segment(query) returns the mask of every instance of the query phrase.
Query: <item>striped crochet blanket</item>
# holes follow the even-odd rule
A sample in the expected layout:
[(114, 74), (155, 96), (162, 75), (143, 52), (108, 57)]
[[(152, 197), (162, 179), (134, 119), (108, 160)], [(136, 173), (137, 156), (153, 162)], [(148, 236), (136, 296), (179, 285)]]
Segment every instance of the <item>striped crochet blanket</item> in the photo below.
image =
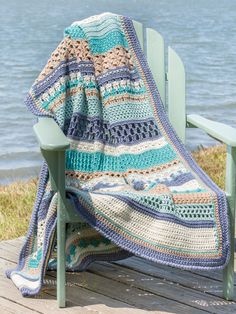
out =
[[(83, 222), (67, 224), (66, 233), (66, 270), (80, 271), (85, 270), (92, 261), (99, 260), (114, 260), (128, 257), (133, 254), (163, 264), (190, 269), (213, 269), (222, 268), (226, 265), (229, 255), (229, 240), (226, 196), (197, 165), (178, 137), (170, 124), (151, 73), (135, 32), (132, 20), (127, 17), (110, 13), (104, 13), (74, 23), (65, 29), (64, 36), (35, 82), (27, 96), (26, 103), (34, 115), (54, 118), (70, 141), (70, 147), (66, 152), (66, 185), (67, 195)], [(24, 295), (36, 295), (42, 286), (45, 270), (56, 269), (56, 239), (55, 235), (57, 196), (50, 188), (47, 165), (44, 164), (41, 171), (37, 195), (26, 240), (21, 251), (17, 268), (6, 273)]]

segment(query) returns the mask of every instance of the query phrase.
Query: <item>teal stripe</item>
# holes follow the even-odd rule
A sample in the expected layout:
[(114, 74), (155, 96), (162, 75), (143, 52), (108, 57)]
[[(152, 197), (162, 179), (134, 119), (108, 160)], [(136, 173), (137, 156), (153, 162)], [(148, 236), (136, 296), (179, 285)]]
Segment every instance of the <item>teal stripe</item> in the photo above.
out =
[(69, 36), (73, 39), (77, 40), (78, 39), (86, 39), (89, 41), (90, 38), (94, 38), (97, 37), (101, 38), (109, 32), (110, 32), (116, 29), (119, 30), (121, 26), (120, 25), (120, 20), (117, 16), (111, 15), (107, 15), (97, 20), (99, 21), (92, 21), (89, 23), (83, 23), (83, 21), (80, 21), (80, 22), (73, 25), (73, 24), (66, 28), (64, 32), (64, 36)]
[[(195, 193), (200, 192), (206, 192), (207, 190), (202, 188), (199, 188), (195, 189), (182, 191), (178, 191), (173, 189), (172, 191), (173, 193), (184, 194), (191, 194), (197, 192)], [(173, 186), (172, 188), (174, 188)]]
[(110, 123), (114, 123), (122, 121), (133, 120), (138, 120), (142, 119), (153, 118), (153, 112), (151, 107), (147, 100), (141, 103), (130, 102), (126, 102), (119, 104), (113, 103), (115, 104), (110, 105), (105, 108), (106, 109), (103, 114), (104, 115), (104, 119), (110, 121)]
[[(64, 114), (66, 118), (70, 118), (74, 112), (82, 114), (88, 117), (89, 118), (95, 117), (99, 117), (103, 120), (103, 109), (97, 96), (91, 96), (86, 98), (83, 92), (81, 92), (74, 96), (67, 97), (66, 100), (66, 110)], [(56, 113), (56, 115), (58, 110), (58, 115), (60, 115), (60, 107), (57, 108)]]
[(164, 147), (147, 151), (140, 154), (121, 154), (120, 156), (116, 156), (106, 155), (100, 152), (91, 153), (81, 152), (73, 150), (68, 150), (66, 153), (66, 168), (69, 170), (73, 170), (86, 172), (105, 171), (115, 171), (122, 172), (126, 171), (131, 168), (136, 169), (144, 169), (162, 164), (164, 164), (173, 160), (176, 158), (176, 154), (169, 144)]
[(94, 89), (94, 88), (98, 90), (98, 86), (97, 82), (93, 82), (93, 81), (88, 82), (88, 83), (84, 81), (84, 87), (88, 89)]
[(89, 41), (89, 45), (92, 53), (95, 54), (100, 54), (104, 53), (113, 48), (116, 46), (122, 46), (126, 48), (128, 48), (128, 44), (127, 40), (124, 36), (124, 34), (120, 31), (119, 31), (116, 30), (109, 33), (105, 36), (102, 38), (91, 38)]
[(65, 29), (64, 34), (64, 36), (69, 36), (73, 39), (75, 40), (82, 39), (86, 39), (88, 40), (91, 51), (91, 53), (95, 54), (99, 54), (104, 53), (113, 48), (116, 46), (122, 46), (126, 48), (128, 48), (128, 44), (127, 40), (124, 35), (120, 30), (115, 30), (108, 33), (103, 37), (86, 38), (86, 35), (79, 25), (75, 25), (69, 27)]
[(68, 27), (64, 30), (64, 37), (69, 36), (73, 39), (77, 40), (80, 39), (86, 39), (86, 36), (82, 28), (78, 25), (72, 25)]

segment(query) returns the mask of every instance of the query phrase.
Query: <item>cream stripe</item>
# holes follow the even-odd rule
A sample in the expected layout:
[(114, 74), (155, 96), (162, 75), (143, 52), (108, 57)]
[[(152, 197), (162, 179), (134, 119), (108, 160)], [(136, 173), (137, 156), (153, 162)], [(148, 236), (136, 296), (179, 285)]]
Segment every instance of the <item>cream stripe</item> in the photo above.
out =
[(96, 141), (91, 143), (83, 141), (77, 141), (69, 139), (70, 143), (70, 149), (73, 150), (77, 150), (83, 152), (87, 152), (92, 153), (97, 152), (101, 152), (105, 154), (113, 155), (114, 156), (118, 156), (122, 154), (138, 154), (147, 151), (151, 149), (158, 149), (163, 147), (168, 144), (167, 143), (163, 137), (156, 140), (151, 141), (147, 141), (136, 144), (130, 145), (120, 145), (115, 147), (107, 144), (105, 146), (103, 143)]
[(214, 250), (216, 247), (215, 236), (215, 232), (213, 228), (190, 228), (171, 222), (158, 219), (158, 220), (136, 211), (126, 203), (122, 201), (107, 195), (102, 195), (89, 193), (94, 207), (111, 219), (117, 224), (121, 226), (133, 234), (138, 235), (142, 238), (157, 244), (168, 246), (170, 248), (184, 249), (199, 252), (199, 251), (203, 252), (207, 250)]
[(107, 91), (108, 92), (112, 92), (113, 88), (125, 87), (129, 86), (133, 89), (134, 88), (138, 90), (144, 87), (144, 85), (141, 79), (138, 80), (133, 82), (131, 80), (125, 79), (124, 80), (112, 82), (109, 81), (109, 82), (100, 87), (101, 92), (103, 93)]

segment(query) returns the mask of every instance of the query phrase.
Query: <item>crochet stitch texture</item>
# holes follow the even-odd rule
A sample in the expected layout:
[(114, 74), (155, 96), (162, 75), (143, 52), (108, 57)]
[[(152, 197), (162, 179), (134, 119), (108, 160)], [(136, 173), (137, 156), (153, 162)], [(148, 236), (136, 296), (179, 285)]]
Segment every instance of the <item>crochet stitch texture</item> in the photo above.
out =
[[(34, 115), (52, 117), (59, 125), (70, 141), (70, 147), (66, 152), (66, 185), (67, 197), (73, 202), (75, 209), (83, 219), (83, 223), (72, 223), (68, 225), (66, 239), (66, 270), (84, 270), (93, 260), (112, 260), (124, 258), (134, 254), (159, 263), (189, 269), (215, 269), (224, 267), (229, 258), (229, 240), (226, 196), (197, 165), (176, 134), (169, 121), (150, 70), (137, 38), (131, 18), (110, 13), (103, 13), (72, 24), (65, 30), (63, 39), (53, 53), (27, 95), (26, 104)], [(55, 234), (57, 195), (51, 191), (46, 163), (41, 170), (38, 192), (26, 240), (21, 252), (17, 268), (6, 273), (24, 295), (33, 295), (38, 293), (42, 285), (45, 269), (56, 269), (56, 249)]]

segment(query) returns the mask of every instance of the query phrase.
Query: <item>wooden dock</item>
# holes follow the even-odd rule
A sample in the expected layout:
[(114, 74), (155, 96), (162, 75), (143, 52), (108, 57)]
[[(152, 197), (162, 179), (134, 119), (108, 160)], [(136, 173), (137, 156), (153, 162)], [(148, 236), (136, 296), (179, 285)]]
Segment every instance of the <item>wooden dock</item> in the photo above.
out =
[(23, 242), (23, 238), (0, 242), (0, 314), (17, 313), (48, 313), (52, 314), (56, 313), (107, 314), (167, 313), (179, 313), (183, 314), (202, 313), (236, 313), (236, 301), (228, 302), (222, 298), (222, 271), (212, 272), (185, 271), (153, 263), (137, 257), (132, 257), (128, 259), (113, 263), (103, 262), (92, 263), (87, 272), (79, 273), (67, 273), (67, 308), (58, 310), (56, 299), (56, 273), (48, 272), (45, 278), (45, 283), (41, 293), (37, 297), (29, 298), (23, 298), (10, 280), (5, 277), (4, 270), (13, 267), (17, 264), (19, 251)]

